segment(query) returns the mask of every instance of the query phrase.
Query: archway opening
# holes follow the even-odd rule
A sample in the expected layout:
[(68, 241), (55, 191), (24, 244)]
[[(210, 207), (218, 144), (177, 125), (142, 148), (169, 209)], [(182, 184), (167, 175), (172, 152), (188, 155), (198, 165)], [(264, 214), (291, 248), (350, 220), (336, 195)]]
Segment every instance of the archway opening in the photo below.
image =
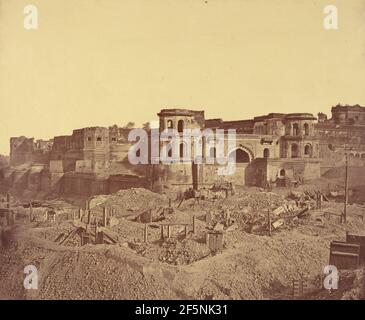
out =
[(167, 147), (168, 149), (167, 155), (170, 159), (172, 156), (172, 146), (170, 146)]
[(270, 152), (268, 148), (265, 148), (263, 152), (263, 157), (265, 158), (269, 158), (270, 156)]
[(308, 145), (305, 145), (304, 150), (304, 155), (308, 157), (311, 157), (312, 155), (312, 146), (310, 144), (306, 144)]
[(216, 157), (216, 149), (217, 148), (213, 147), (211, 148), (210, 149), (210, 153), (209, 151), (210, 158), (215, 159)]
[(309, 136), (309, 124), (305, 123), (304, 126), (304, 131), (306, 136)]
[(237, 149), (231, 152), (229, 157), (234, 159), (234, 155), (236, 157), (235, 162), (238, 163), (249, 163), (250, 161), (250, 157), (248, 153), (245, 150), (241, 149)]
[(184, 143), (181, 143), (180, 146), (179, 155), (180, 153), (180, 158), (184, 158), (184, 151), (185, 147)]
[(293, 136), (298, 136), (299, 134), (299, 127), (297, 123), (296, 123), (294, 124), (293, 125)]
[(299, 156), (299, 148), (297, 144), (292, 144), (291, 147), (291, 157), (294, 158), (298, 158)]
[(183, 120), (179, 120), (178, 123), (178, 131), (179, 133), (183, 132), (184, 128), (184, 121)]

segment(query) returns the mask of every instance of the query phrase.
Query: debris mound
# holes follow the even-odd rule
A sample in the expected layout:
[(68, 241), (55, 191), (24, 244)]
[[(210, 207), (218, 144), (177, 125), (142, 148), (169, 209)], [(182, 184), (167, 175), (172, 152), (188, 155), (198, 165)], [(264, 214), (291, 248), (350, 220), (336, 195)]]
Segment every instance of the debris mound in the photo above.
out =
[(141, 188), (130, 188), (132, 189), (120, 190), (113, 194), (109, 195), (99, 195), (92, 198), (90, 202), (90, 208), (99, 207), (111, 207), (115, 208), (117, 215), (127, 215), (131, 213), (141, 212), (141, 211), (156, 207), (162, 206), (167, 204), (168, 200), (166, 196), (155, 193), (147, 189)]
[(210, 254), (210, 252), (206, 245), (197, 242), (191, 239), (184, 239), (182, 242), (175, 238), (169, 238), (164, 241), (161, 247), (162, 251), (159, 256), (160, 261), (175, 265), (186, 265), (201, 259)]

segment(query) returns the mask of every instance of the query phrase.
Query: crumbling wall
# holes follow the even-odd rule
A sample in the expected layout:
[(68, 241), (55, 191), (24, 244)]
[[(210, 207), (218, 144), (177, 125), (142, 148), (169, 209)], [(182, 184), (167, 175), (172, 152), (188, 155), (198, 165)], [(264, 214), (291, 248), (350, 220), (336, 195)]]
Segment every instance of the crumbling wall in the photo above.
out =
[(25, 163), (29, 163), (33, 161), (34, 143), (34, 138), (27, 138), (23, 136), (19, 137), (11, 137), (10, 140), (10, 164), (13, 166), (17, 166)]
[(320, 161), (315, 159), (284, 159), (268, 159), (267, 164), (267, 179), (271, 181), (275, 181), (279, 178), (284, 176), (292, 180), (297, 180), (301, 179), (308, 180), (316, 179), (320, 178)]
[(202, 180), (203, 185), (208, 185), (208, 186), (212, 185), (217, 182), (223, 181), (227, 181), (232, 182), (236, 185), (247, 185), (248, 182), (246, 178), (247, 173), (247, 169), (250, 164), (236, 164), (234, 173), (230, 175), (223, 175), (219, 173), (219, 169), (223, 169), (227, 166), (223, 166), (216, 164), (211, 165), (203, 165), (201, 168), (200, 173), (202, 177), (203, 181)]
[(118, 175), (113, 175), (109, 177), (108, 182), (108, 193), (110, 194), (122, 189), (137, 188), (148, 188), (148, 181), (144, 178), (136, 176), (130, 175), (125, 175), (122, 174)]
[(41, 191), (45, 192), (46, 193), (57, 193), (57, 194), (61, 192), (62, 179), (64, 174), (63, 173), (59, 173), (49, 172), (43, 171), (41, 177)]
[(107, 178), (103, 177), (98, 177), (94, 174), (68, 173), (63, 176), (61, 187), (61, 193), (66, 195), (79, 196), (87, 196), (99, 194), (108, 194), (108, 185)]

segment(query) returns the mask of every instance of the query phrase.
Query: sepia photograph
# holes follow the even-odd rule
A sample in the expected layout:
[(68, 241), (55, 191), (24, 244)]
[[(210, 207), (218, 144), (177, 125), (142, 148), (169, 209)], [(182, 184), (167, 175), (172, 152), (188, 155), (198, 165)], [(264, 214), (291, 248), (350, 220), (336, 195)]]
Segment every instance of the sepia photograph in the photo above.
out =
[(130, 313), (136, 316), (156, 316), (161, 319), (174, 316), (229, 315), (232, 300), (365, 300), (365, 0), (4, 0), (0, 0), (0, 300), (92, 300), (135, 301)]

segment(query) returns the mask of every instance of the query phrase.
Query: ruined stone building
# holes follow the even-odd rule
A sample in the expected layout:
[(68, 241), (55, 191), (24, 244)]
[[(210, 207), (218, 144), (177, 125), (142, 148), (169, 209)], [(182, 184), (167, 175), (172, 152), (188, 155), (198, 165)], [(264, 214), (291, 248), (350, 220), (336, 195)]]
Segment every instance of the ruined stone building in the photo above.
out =
[(365, 128), (365, 108), (358, 105), (352, 106), (347, 106), (337, 105), (332, 108), (332, 118), (327, 120), (326, 116), (320, 113), (318, 115), (318, 123), (315, 124), (315, 130), (320, 139), (320, 156), (325, 159), (330, 159), (339, 154), (343, 154), (347, 153), (352, 157), (365, 159), (365, 136), (364, 132)]
[[(230, 176), (221, 176), (218, 171), (220, 164), (197, 164), (199, 165), (181, 163), (170, 165), (159, 166), (164, 184), (179, 185), (183, 184), (197, 186), (211, 185), (215, 182), (222, 180), (230, 181), (237, 185), (264, 185), (266, 181), (274, 181), (288, 177), (293, 180), (320, 178), (319, 140), (316, 135), (314, 128), (316, 118), (312, 115), (304, 113), (286, 114), (278, 114), (274, 113), (264, 116), (256, 117), (252, 120), (234, 121), (225, 121), (218, 119), (204, 120), (204, 112), (181, 109), (168, 109), (162, 111), (158, 114), (160, 118), (160, 130), (162, 131), (168, 128), (175, 128), (182, 133), (182, 128), (236, 129), (236, 146), (231, 150), (225, 150), (225, 154), (235, 153), (236, 161), (236, 169), (234, 174)], [(210, 152), (214, 154), (216, 150)]]
[[(108, 128), (100, 127), (91, 127), (74, 130), (70, 136), (58, 136), (49, 141), (37, 140), (22, 137), (10, 138), (10, 167), (3, 175), (3, 184), (16, 188), (46, 193), (52, 192), (87, 195), (113, 192), (121, 188), (140, 186), (151, 188), (158, 185), (173, 188), (201, 187), (209, 186), (218, 181), (230, 181), (237, 185), (249, 185), (264, 186), (267, 182), (302, 181), (319, 178), (327, 169), (343, 164), (346, 152), (360, 161), (365, 161), (365, 108), (358, 105), (352, 106), (337, 105), (331, 108), (332, 115), (329, 120), (323, 113), (318, 113), (318, 119), (309, 113), (272, 113), (247, 120), (227, 121), (220, 119), (205, 119), (204, 111), (199, 111), (184, 109), (164, 109), (159, 112), (159, 130), (175, 129), (181, 134), (185, 128), (196, 129), (236, 129), (236, 146), (229, 151), (226, 142), (225, 155), (236, 154), (236, 170), (231, 176), (218, 175), (220, 165), (216, 163), (210, 164), (205, 163), (197, 164), (187, 162), (168, 165), (163, 163), (132, 166), (128, 161), (128, 151), (132, 145), (128, 140), (129, 129), (113, 126)], [(203, 138), (201, 145), (203, 157), (215, 155), (214, 147), (207, 151), (205, 147), (207, 143)], [(186, 147), (183, 143), (180, 147), (181, 155)], [(161, 142), (158, 147), (163, 148), (165, 143)]]

